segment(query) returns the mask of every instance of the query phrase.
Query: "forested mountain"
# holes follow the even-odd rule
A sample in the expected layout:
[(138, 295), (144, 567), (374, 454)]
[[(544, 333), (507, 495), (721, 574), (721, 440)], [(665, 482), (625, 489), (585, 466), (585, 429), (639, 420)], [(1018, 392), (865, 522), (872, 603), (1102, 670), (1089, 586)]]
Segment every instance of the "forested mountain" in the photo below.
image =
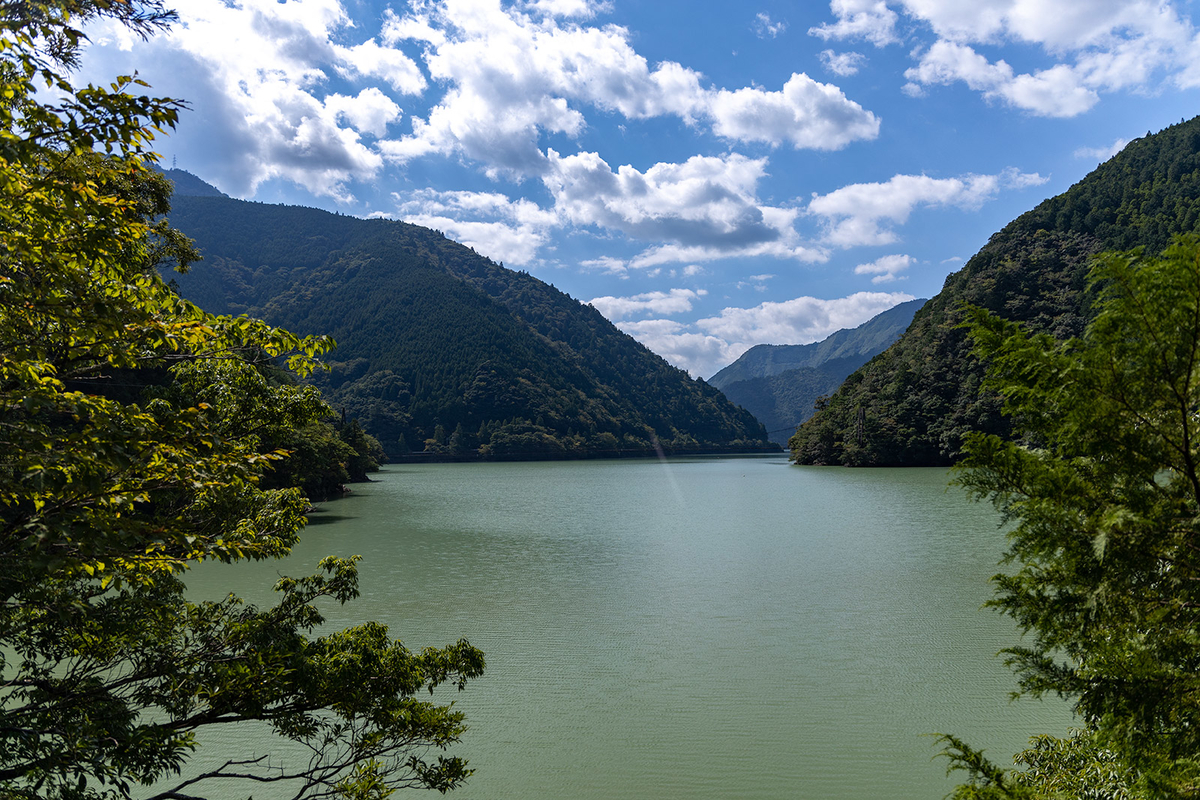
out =
[(710, 378), (709, 382), (723, 391), (730, 400), (752, 412), (766, 427), (772, 441), (784, 444), (795, 431), (797, 424), (812, 416), (817, 398), (833, 393), (852, 372), (894, 342), (909, 325), (917, 309), (927, 301), (920, 299), (899, 304), (855, 328), (839, 330), (820, 342), (803, 345), (757, 345)]
[(1200, 117), (1134, 141), (1063, 194), (1047, 200), (1001, 229), (960, 271), (948, 277), (941, 292), (919, 310), (907, 332), (894, 345), (851, 375), (825, 405), (797, 431), (789, 443), (796, 463), (864, 465), (945, 465), (958, 458), (964, 434), (974, 429), (1009, 436), (1010, 421), (1001, 415), (999, 398), (980, 389), (984, 368), (973, 355), (961, 323), (963, 304), (973, 304), (1061, 339), (1081, 334), (1090, 316), (1090, 301), (1083, 288), (1090, 258), (1103, 250), (1141, 248), (1153, 255), (1166, 248), (1173, 235), (1195, 230), (1200, 217)]
[(772, 448), (759, 421), (703, 381), (695, 381), (616, 328), (598, 312), (528, 274), (508, 270), (429, 229), (390, 220), (365, 220), (308, 208), (245, 202), (221, 196), (197, 196), (186, 181), (177, 179), (170, 224), (192, 237), (205, 258), (186, 274), (174, 276), (182, 294), (213, 313), (250, 314), (299, 332), (331, 334), (339, 344), (330, 361), (331, 370), (316, 379), (331, 403), (359, 421), (395, 457), (412, 451), (505, 458), (545, 458), (654, 453), (657, 445), (667, 452), (754, 451)]

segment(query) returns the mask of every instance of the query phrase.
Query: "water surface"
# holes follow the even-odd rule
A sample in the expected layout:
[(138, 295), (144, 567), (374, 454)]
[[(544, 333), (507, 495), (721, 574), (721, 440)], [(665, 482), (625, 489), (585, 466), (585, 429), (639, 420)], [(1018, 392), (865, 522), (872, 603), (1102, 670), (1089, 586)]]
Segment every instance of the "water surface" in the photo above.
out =
[[(448, 644), (463, 635), (487, 654), (487, 674), (455, 698), (472, 726), (456, 751), (477, 770), (458, 800), (520, 798), (728, 798), (941, 799), (952, 787), (929, 733), (947, 731), (963, 737), (1003, 764), (1034, 732), (1064, 733), (1072, 719), (1063, 704), (1007, 700), (1015, 681), (994, 654), (1019, 640), (1010, 621), (982, 609), (1003, 543), (994, 512), (948, 487), (945, 470), (800, 468), (781, 458), (393, 466), (347, 499), (324, 505), (289, 561), (199, 569), (188, 582), (193, 594), (215, 596), (231, 590), (262, 603), (274, 575), (311, 572), (320, 556), (362, 554), (360, 600), (328, 614), (338, 627), (375, 618), (412, 648)], [(257, 746), (251, 731), (222, 739), (245, 751)]]

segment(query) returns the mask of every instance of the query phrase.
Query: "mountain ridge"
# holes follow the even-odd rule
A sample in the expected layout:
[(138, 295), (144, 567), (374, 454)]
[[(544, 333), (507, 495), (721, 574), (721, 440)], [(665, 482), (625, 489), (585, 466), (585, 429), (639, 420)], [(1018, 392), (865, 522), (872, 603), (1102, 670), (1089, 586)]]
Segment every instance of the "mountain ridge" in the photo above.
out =
[(1062, 340), (1081, 334), (1091, 315), (1090, 299), (1085, 292), (1087, 268), (1093, 256), (1104, 250), (1142, 248), (1151, 255), (1162, 251), (1174, 235), (1195, 230), (1200, 218), (1200, 117), (1133, 141), (1065, 192), (1043, 202), (1003, 227), (957, 272), (948, 276), (942, 290), (918, 311), (906, 333), (889, 348), (856, 371), (788, 441), (795, 463), (871, 466), (943, 466), (957, 460), (966, 433), (979, 430), (1009, 438), (1012, 424), (1001, 413), (1001, 398), (981, 388), (986, 367), (975, 358), (961, 323), (965, 304), (976, 305)]
[(765, 452), (773, 449), (760, 422), (707, 383), (694, 380), (622, 332), (596, 311), (527, 273), (509, 271), (433, 230), (392, 220), (365, 220), (308, 208), (255, 203), (207, 194), (178, 194), (169, 217), (172, 225), (196, 241), (205, 258), (187, 273), (173, 276), (182, 294), (213, 313), (250, 314), (301, 333), (330, 333), (340, 344), (316, 381), (332, 404), (359, 419), (395, 459), (416, 451), (439, 457), (558, 458), (700, 452)]
[(897, 304), (854, 328), (840, 329), (819, 342), (795, 345), (759, 344), (749, 349), (733, 362), (713, 375), (708, 382), (720, 389), (737, 381), (766, 377), (801, 367), (816, 367), (833, 360), (864, 356), (862, 363), (888, 346), (905, 330), (916, 312), (928, 299), (919, 298)]
[(795, 431), (797, 425), (810, 417), (819, 398), (833, 393), (851, 373), (894, 342), (907, 328), (916, 312), (927, 300), (915, 299), (894, 306), (852, 329), (840, 329), (819, 342), (801, 345), (756, 345), (731, 364), (714, 375), (709, 382), (723, 391), (730, 400), (753, 413), (767, 428), (769, 439), (783, 445)]

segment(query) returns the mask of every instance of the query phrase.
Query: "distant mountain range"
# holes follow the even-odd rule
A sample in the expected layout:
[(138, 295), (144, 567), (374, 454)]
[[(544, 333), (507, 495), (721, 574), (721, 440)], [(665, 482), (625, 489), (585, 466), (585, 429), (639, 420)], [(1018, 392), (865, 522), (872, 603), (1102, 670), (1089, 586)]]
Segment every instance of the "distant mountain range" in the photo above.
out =
[(171, 275), (183, 295), (215, 314), (250, 314), (302, 334), (328, 333), (340, 343), (317, 382), (334, 407), (354, 417), (396, 458), (418, 451), (441, 457), (557, 458), (704, 452), (757, 452), (774, 450), (761, 423), (711, 385), (693, 379), (622, 332), (596, 311), (527, 273), (510, 271), (430, 229), (389, 220), (367, 220), (306, 208), (232, 200), (191, 174), (171, 169), (165, 173), (176, 185), (170, 223), (195, 241), (205, 258), (184, 275)]
[(1161, 252), (1176, 234), (1195, 231), (1200, 220), (1200, 117), (1134, 141), (1064, 193), (1042, 203), (1001, 229), (960, 271), (948, 277), (941, 292), (919, 310), (907, 331), (893, 346), (857, 370), (789, 442), (794, 460), (806, 464), (886, 465), (946, 465), (958, 457), (965, 433), (975, 430), (1010, 436), (1011, 424), (1000, 412), (1000, 398), (980, 389), (985, 368), (974, 356), (961, 324), (963, 304), (973, 304), (1063, 340), (1081, 333), (1091, 316), (1089, 296), (1084, 292), (1089, 261), (1098, 252), (1142, 247), (1149, 255)]
[(821, 397), (832, 394), (852, 372), (886, 349), (907, 329), (915, 313), (927, 300), (918, 299), (899, 304), (855, 328), (839, 330), (821, 342), (802, 345), (757, 345), (712, 377), (708, 382), (722, 390), (730, 400), (747, 409), (763, 422), (772, 441), (784, 444), (795, 431), (797, 425), (813, 415), (815, 402)]

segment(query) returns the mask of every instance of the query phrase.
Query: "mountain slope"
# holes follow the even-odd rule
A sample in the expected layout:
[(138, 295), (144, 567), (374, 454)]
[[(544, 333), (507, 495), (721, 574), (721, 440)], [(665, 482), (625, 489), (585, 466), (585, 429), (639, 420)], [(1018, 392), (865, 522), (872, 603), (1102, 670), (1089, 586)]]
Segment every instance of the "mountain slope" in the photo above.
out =
[(1040, 204), (1002, 229), (958, 272), (948, 277), (941, 292), (919, 310), (907, 332), (890, 348), (850, 376), (823, 408), (803, 425), (789, 442), (796, 463), (866, 465), (945, 465), (957, 458), (965, 432), (978, 429), (1006, 436), (1011, 432), (998, 398), (979, 389), (985, 368), (973, 357), (961, 323), (963, 304), (974, 304), (1062, 339), (1082, 333), (1091, 312), (1083, 289), (1090, 257), (1103, 250), (1142, 247), (1155, 254), (1169, 244), (1172, 235), (1194, 230), (1200, 218), (1200, 121), (1199, 117), (1135, 141), (1066, 192)]
[(301, 333), (330, 333), (339, 343), (328, 372), (317, 379), (332, 403), (356, 418), (396, 457), (411, 449), (502, 457), (559, 457), (653, 453), (657, 444), (669, 452), (761, 450), (771, 448), (760, 423), (703, 381), (694, 381), (615, 327), (596, 311), (529, 275), (506, 270), (432, 230), (389, 220), (364, 220), (306, 208), (258, 204), (215, 196), (180, 195), (172, 202), (171, 223), (196, 241), (206, 259), (175, 279), (184, 295), (215, 313), (248, 313)]
[(748, 410), (764, 423), (772, 440), (783, 445), (800, 423), (812, 416), (817, 398), (833, 393), (851, 373), (893, 343), (909, 325), (915, 313), (926, 301), (919, 299), (902, 303), (874, 317), (856, 328), (839, 330), (820, 342), (803, 345), (756, 345), (708, 381), (723, 391), (730, 400)]
[(820, 342), (801, 345), (780, 345), (762, 344), (754, 346), (732, 363), (712, 376), (708, 382), (721, 390), (736, 382), (775, 375), (802, 367), (819, 367), (829, 362), (838, 361), (846, 363), (859, 359), (857, 367), (888, 347), (905, 331), (917, 310), (925, 303), (926, 299), (916, 299), (899, 304), (879, 314), (855, 328), (838, 330)]

